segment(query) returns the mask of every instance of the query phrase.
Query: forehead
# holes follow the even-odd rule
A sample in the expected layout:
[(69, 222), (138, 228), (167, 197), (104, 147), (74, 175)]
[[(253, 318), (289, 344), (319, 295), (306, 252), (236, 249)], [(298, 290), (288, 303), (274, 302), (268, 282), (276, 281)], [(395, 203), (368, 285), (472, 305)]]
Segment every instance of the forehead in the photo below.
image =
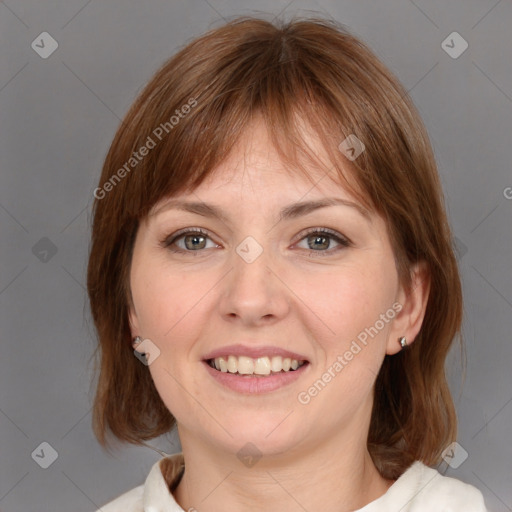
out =
[[(305, 126), (301, 127), (301, 134), (307, 149), (307, 154), (313, 157), (306, 160), (298, 157), (297, 162), (283, 161), (270, 137), (265, 124), (261, 117), (257, 117), (248, 127), (232, 149), (228, 157), (214, 169), (201, 185), (194, 190), (197, 196), (236, 193), (241, 197), (254, 196), (276, 196), (295, 200), (306, 195), (311, 199), (335, 194), (341, 197), (354, 199), (349, 188), (340, 177), (338, 171), (329, 159), (322, 144), (318, 140), (313, 131)], [(354, 185), (351, 170), (347, 164), (343, 169), (343, 175)]]
[[(330, 164), (321, 144), (316, 141), (312, 133), (303, 133), (304, 140), (316, 160), (302, 166), (304, 172), (300, 172), (292, 162), (284, 162), (270, 139), (264, 123), (258, 120), (243, 135), (238, 141), (227, 158), (210, 173), (200, 186), (191, 191), (163, 198), (151, 210), (150, 217), (169, 209), (177, 209), (222, 219), (228, 222), (222, 210), (247, 211), (274, 214), (274, 210), (280, 210), (280, 219), (291, 218), (306, 214), (319, 208), (340, 204), (351, 207), (371, 222), (372, 212), (357, 200), (339, 176), (339, 171)], [(344, 168), (342, 173), (350, 179), (350, 171)]]

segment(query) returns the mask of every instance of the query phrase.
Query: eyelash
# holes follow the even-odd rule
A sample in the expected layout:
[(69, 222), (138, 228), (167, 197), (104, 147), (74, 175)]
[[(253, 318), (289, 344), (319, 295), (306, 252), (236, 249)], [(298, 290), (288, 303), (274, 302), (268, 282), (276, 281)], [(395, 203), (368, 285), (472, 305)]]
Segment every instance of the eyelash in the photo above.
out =
[[(312, 228), (300, 234), (297, 243), (314, 234), (317, 235), (326, 235), (339, 243), (340, 247), (333, 249), (329, 249), (324, 251), (320, 250), (302, 249), (307, 252), (310, 256), (317, 257), (322, 257), (329, 256), (338, 251), (344, 248), (350, 247), (352, 243), (349, 239), (334, 231), (328, 228)], [(194, 234), (199, 234), (211, 239), (209, 233), (203, 229), (199, 228), (186, 228), (172, 235), (168, 236), (161, 241), (160, 245), (174, 253), (184, 254), (184, 253), (193, 255), (194, 257), (200, 255), (202, 250), (193, 251), (180, 249), (171, 248), (172, 244), (187, 235)]]

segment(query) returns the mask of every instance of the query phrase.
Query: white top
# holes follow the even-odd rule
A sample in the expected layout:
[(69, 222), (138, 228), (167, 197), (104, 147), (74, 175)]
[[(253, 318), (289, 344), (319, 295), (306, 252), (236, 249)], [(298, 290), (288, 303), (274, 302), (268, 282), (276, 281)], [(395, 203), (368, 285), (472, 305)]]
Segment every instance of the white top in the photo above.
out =
[[(387, 512), (392, 511), (413, 512), (487, 512), (481, 492), (476, 488), (459, 480), (441, 475), (438, 471), (416, 461), (392, 484), (385, 494), (355, 512)], [(148, 475), (144, 484), (134, 488), (102, 507), (95, 512), (184, 512), (171, 493), (177, 486), (184, 472), (184, 460), (181, 452), (164, 458), (154, 464)]]

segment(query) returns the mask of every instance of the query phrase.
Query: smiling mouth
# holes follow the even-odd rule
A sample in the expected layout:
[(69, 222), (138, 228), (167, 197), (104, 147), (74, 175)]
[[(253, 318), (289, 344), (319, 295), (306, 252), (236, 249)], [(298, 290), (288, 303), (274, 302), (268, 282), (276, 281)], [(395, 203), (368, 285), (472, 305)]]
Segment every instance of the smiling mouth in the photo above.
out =
[(205, 360), (207, 364), (219, 372), (234, 374), (245, 376), (265, 376), (281, 374), (295, 371), (309, 362), (305, 360), (300, 360), (279, 356), (267, 356), (255, 358), (244, 356), (240, 356), (228, 355), (228, 356)]

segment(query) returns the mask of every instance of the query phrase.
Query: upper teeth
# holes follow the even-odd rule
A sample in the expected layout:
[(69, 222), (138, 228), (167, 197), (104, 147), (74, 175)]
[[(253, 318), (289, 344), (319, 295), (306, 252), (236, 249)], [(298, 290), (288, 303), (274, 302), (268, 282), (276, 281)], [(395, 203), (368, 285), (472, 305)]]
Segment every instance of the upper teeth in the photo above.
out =
[(229, 356), (216, 358), (209, 361), (210, 366), (214, 367), (222, 372), (237, 373), (247, 375), (253, 374), (262, 375), (268, 375), (272, 372), (277, 372), (295, 370), (306, 362), (280, 356), (267, 357), (267, 356), (254, 359), (246, 356), (239, 356), (229, 355)]

